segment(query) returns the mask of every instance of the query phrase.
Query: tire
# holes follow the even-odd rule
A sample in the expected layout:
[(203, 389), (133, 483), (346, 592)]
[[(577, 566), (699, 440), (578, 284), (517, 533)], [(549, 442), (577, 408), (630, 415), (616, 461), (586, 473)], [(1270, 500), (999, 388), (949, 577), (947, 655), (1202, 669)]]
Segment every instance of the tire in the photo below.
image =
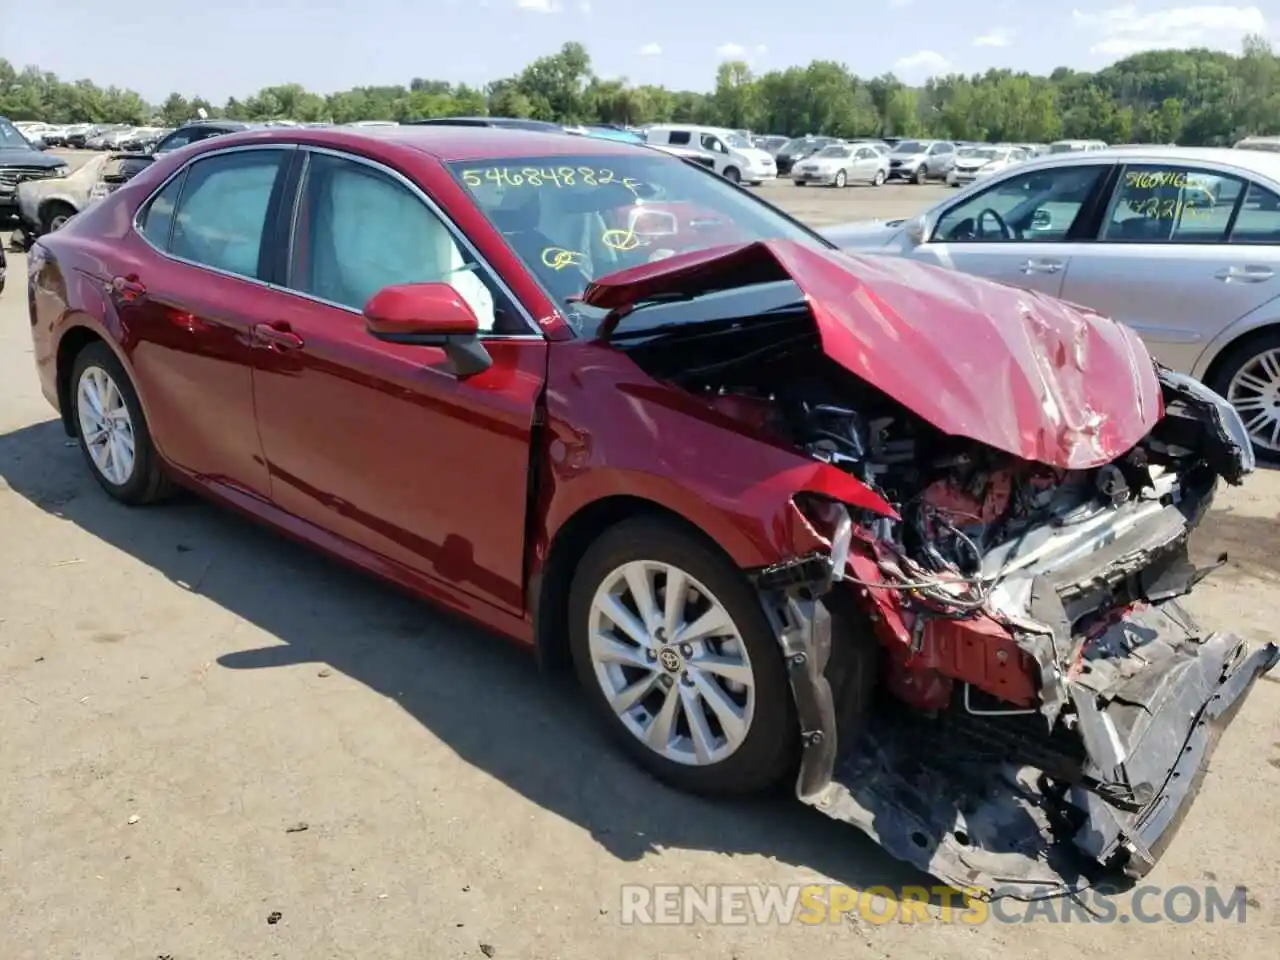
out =
[[(111, 497), (125, 504), (137, 506), (157, 502), (172, 494), (174, 486), (164, 472), (154, 445), (136, 392), (122, 364), (106, 344), (99, 341), (88, 344), (76, 357), (72, 366), (68, 401), (71, 405), (71, 416), (82, 453), (95, 479)], [(81, 388), (88, 376), (102, 383), (96, 374), (104, 374), (116, 389), (128, 419), (128, 429), (133, 445), (133, 459), (131, 467), (124, 476), (110, 476), (91, 450), (86, 432), (90, 424), (81, 411)]]
[(923, 185), (927, 183), (927, 170), (923, 164), (912, 174), (912, 182), (917, 185)]
[(739, 184), (741, 181), (741, 175), (739, 170), (735, 167), (727, 167), (724, 173), (724, 178), (735, 184)]
[[(793, 769), (799, 746), (798, 723), (781, 652), (758, 597), (740, 570), (673, 521), (638, 516), (606, 530), (585, 554), (574, 575), (569, 597), (569, 642), (575, 669), (595, 713), (637, 764), (662, 781), (687, 792), (715, 796), (738, 796), (762, 792), (778, 784), (785, 773)], [(700, 595), (705, 590), (720, 604), (740, 639), (714, 650), (716, 640), (682, 654), (674, 643), (659, 647), (656, 659), (633, 643), (619, 644), (641, 665), (622, 667), (594, 656), (592, 638), (606, 633), (594, 604), (598, 592), (620, 576), (621, 567), (638, 561), (681, 570)], [(705, 699), (694, 700), (694, 709), (717, 745), (725, 740), (724, 755), (717, 759), (712, 751), (697, 758), (684, 698), (697, 696), (711, 674), (690, 668), (704, 653), (730, 660), (741, 656), (745, 649), (751, 685), (735, 695), (716, 679), (718, 693), (744, 698), (734, 706), (750, 711), (744, 735), (732, 749), (719, 724)], [(680, 733), (676, 741), (666, 737), (668, 756), (641, 741), (672, 696), (679, 706), (672, 732)], [(649, 692), (620, 715), (611, 705), (604, 685), (629, 692), (639, 688), (637, 680), (645, 680)], [(660, 574), (650, 585), (656, 603), (662, 604)], [(690, 620), (698, 617), (701, 603), (686, 610)], [(697, 683), (683, 678), (697, 673)]]
[(886, 181), (886, 173), (882, 170), (877, 170), (877, 171), (873, 179), (873, 186), (880, 187), (884, 185)]
[[(1234, 404), (1257, 395), (1256, 391), (1238, 384), (1233, 391), (1233, 382), (1239, 374), (1247, 370), (1266, 354), (1274, 351), (1280, 357), (1280, 327), (1261, 333), (1229, 348), (1214, 365), (1214, 372), (1206, 381), (1207, 386)], [(1261, 438), (1250, 430), (1250, 434), (1258, 458), (1273, 464), (1280, 462), (1280, 444), (1273, 443), (1269, 436)], [(1247, 428), (1258, 410), (1237, 408)]]
[(47, 205), (41, 212), (41, 222), (45, 234), (54, 232), (62, 227), (77, 211), (68, 204), (56, 201)]
[(797, 180), (793, 180), (793, 184), (797, 187), (802, 187), (807, 186), (805, 182)]
[(833, 181), (833, 186), (839, 190), (847, 186), (847, 176), (844, 170), (841, 170), (837, 172)]

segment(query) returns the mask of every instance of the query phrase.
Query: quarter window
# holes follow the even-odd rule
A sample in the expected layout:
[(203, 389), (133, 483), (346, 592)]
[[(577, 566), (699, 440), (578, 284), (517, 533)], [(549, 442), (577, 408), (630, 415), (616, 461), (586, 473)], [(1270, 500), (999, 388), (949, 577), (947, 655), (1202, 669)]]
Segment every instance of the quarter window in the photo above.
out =
[(1231, 231), (1229, 242), (1233, 244), (1280, 244), (1280, 195), (1251, 182)]
[(1032, 171), (1010, 177), (950, 208), (939, 218), (932, 237), (935, 242), (1061, 242), (1066, 240), (1083, 207), (1087, 203), (1105, 167), (1072, 165), (1053, 169)]
[(669, 145), (689, 145), (691, 141), (691, 136), (689, 131), (669, 131), (667, 141)]
[(185, 170), (169, 181), (162, 190), (149, 201), (139, 221), (140, 232), (150, 243), (162, 250), (167, 250), (173, 221), (174, 212), (186, 174)]
[(482, 331), (503, 334), (529, 333), (529, 327), (508, 300), (483, 274), (483, 268), (461, 245), (441, 218), (399, 181), (363, 163), (323, 154), (310, 156), (300, 207), (295, 220), (288, 283), (289, 288), (358, 311), (378, 292), (388, 286), (413, 283), (441, 282), (450, 284), (475, 312)]
[(1245, 185), (1240, 179), (1205, 170), (1173, 165), (1129, 165), (1122, 171), (1104, 223), (1101, 240), (1105, 242), (1154, 243), (1219, 243), (1224, 241)]
[(288, 153), (280, 150), (255, 150), (221, 154), (197, 160), (189, 167), (174, 221), (168, 250), (173, 256), (244, 277), (258, 278), (261, 244), (273, 191)]

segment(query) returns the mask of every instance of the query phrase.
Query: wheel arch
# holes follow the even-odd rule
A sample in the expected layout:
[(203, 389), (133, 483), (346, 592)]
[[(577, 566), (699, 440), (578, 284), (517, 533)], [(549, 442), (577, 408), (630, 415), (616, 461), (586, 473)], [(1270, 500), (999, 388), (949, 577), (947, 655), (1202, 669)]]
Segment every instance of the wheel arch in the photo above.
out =
[(1221, 374), (1226, 360), (1240, 347), (1253, 341), (1280, 331), (1280, 317), (1273, 312), (1268, 314), (1268, 319), (1262, 320), (1252, 323), (1246, 318), (1224, 331), (1202, 352), (1193, 369), (1193, 375), (1205, 383), (1210, 385)]
[(626, 520), (647, 515), (671, 523), (736, 566), (737, 562), (721, 543), (680, 512), (655, 500), (632, 494), (613, 494), (583, 504), (558, 527), (551, 539), (540, 569), (534, 573), (529, 594), (534, 599), (533, 618), (534, 644), (539, 663), (551, 669), (561, 669), (569, 664), (568, 623), (569, 590), (578, 563), (593, 543), (607, 530)]
[(78, 355), (91, 344), (100, 342), (108, 343), (108, 339), (86, 325), (74, 325), (65, 330), (58, 341), (56, 355), (55, 383), (59, 409), (64, 430), (68, 437), (78, 437), (78, 429), (72, 407), (71, 388), (71, 373)]

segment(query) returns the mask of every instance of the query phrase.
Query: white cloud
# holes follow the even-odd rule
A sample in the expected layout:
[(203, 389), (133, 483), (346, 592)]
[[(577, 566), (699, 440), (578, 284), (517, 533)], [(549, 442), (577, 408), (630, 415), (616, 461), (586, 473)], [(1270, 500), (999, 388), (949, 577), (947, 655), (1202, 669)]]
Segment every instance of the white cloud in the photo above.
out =
[(980, 47), (1007, 47), (1011, 45), (1014, 37), (1013, 31), (1004, 27), (997, 27), (973, 39), (973, 45)]
[(579, 7), (580, 12), (585, 15), (591, 13), (593, 9), (592, 3), (588, 0), (581, 0)]
[(940, 53), (930, 50), (924, 50), (901, 58), (894, 62), (893, 67), (895, 73), (902, 74), (906, 78), (916, 78), (923, 79), (940, 73), (949, 67), (949, 61)]
[(661, 46), (656, 43), (648, 43), (642, 46), (638, 51), (641, 56), (659, 56), (662, 52)]
[(563, 6), (561, 0), (516, 0), (516, 5), (519, 9), (542, 14), (557, 14), (563, 12)]
[(1115, 57), (1122, 57), (1146, 50), (1157, 49), (1204, 47), (1236, 51), (1246, 34), (1267, 32), (1266, 18), (1258, 6), (1243, 7), (1220, 5), (1204, 5), (1168, 8), (1142, 13), (1132, 4), (1095, 13), (1073, 12), (1073, 22), (1097, 35), (1090, 52)]
[(727, 42), (717, 47), (715, 51), (716, 55), (723, 59), (736, 59), (744, 57), (747, 51), (745, 47), (737, 43), (731, 42)]
[(889, 4), (890, 8), (903, 8), (910, 5), (914, 0), (889, 0)]
[(754, 53), (758, 55), (762, 55), (767, 53), (768, 49), (767, 45), (763, 44), (759, 44), (754, 48)]

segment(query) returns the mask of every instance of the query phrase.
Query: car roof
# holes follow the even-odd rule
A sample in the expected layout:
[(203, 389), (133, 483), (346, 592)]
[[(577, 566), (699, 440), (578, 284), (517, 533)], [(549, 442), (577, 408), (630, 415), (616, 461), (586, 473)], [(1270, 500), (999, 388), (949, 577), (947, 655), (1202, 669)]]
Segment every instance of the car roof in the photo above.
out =
[(372, 143), (392, 144), (417, 151), (444, 162), (485, 158), (499, 159), (543, 155), (584, 156), (618, 156), (633, 155), (637, 149), (648, 150), (645, 145), (605, 139), (565, 135), (560, 132), (545, 132), (494, 126), (403, 125), (395, 127), (353, 128), (280, 128), (241, 131), (218, 139), (218, 148), (241, 144), (296, 143), (350, 150)]
[(1018, 170), (1028, 170), (1065, 164), (1092, 164), (1100, 162), (1151, 164), (1209, 163), (1232, 166), (1240, 170), (1280, 181), (1280, 153), (1217, 147), (1143, 146), (1120, 146), (1095, 151), (1044, 155), (1031, 160), (1020, 166)]

